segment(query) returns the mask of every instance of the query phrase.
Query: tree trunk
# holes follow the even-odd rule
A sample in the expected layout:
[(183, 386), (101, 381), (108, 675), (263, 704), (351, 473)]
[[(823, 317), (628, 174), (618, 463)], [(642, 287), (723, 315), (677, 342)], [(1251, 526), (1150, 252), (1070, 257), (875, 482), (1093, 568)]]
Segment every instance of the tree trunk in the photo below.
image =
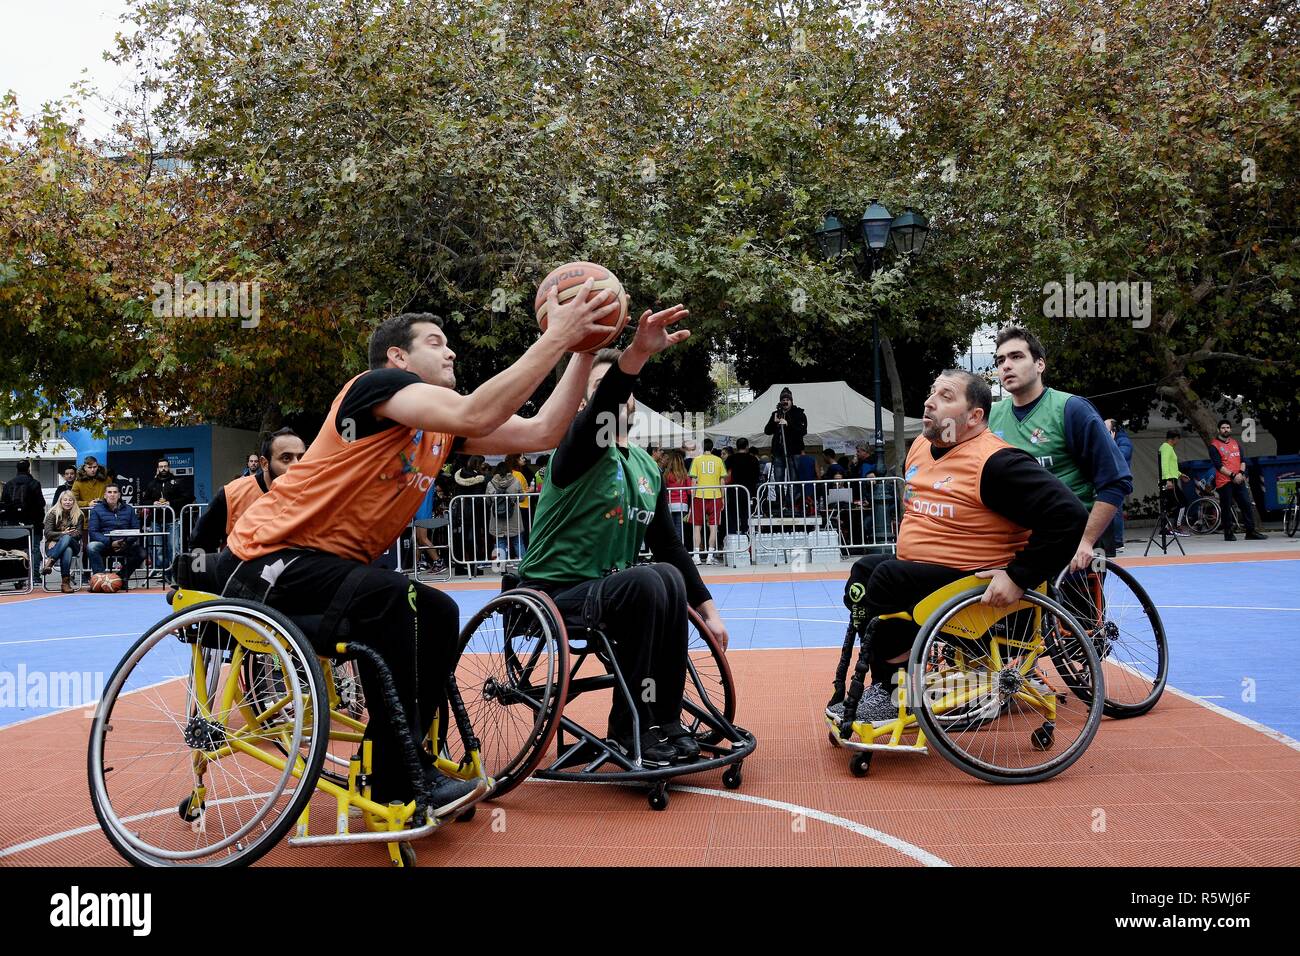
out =
[(270, 401), (264, 408), (261, 424), (260, 435), (265, 436), (279, 429), (283, 420), (281, 407), (278, 402)]
[(906, 455), (905, 450), (906, 445), (904, 400), (900, 376), (889, 337), (882, 334), (880, 341), (882, 356), (890, 386), (891, 400), (893, 415), (893, 439), (895, 455), (894, 468), (896, 473), (901, 474)]

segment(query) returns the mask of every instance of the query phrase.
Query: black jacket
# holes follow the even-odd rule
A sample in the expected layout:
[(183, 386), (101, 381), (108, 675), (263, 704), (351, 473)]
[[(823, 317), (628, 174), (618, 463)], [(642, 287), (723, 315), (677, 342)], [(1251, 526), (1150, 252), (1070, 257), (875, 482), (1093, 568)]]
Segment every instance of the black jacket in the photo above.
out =
[(800, 454), (804, 451), (804, 442), (808, 427), (807, 418), (803, 409), (792, 404), (783, 414), (785, 421), (784, 426), (776, 424), (777, 411), (772, 412), (763, 432), (772, 437), (772, 456), (790, 457)]
[(42, 529), (46, 509), (41, 483), (28, 474), (19, 474), (4, 484), (0, 499), (5, 521), (13, 524), (26, 525)]
[(141, 498), (139, 504), (154, 504), (161, 499), (166, 500), (173, 511), (178, 514), (183, 505), (190, 503), (190, 497), (177, 476), (169, 474), (166, 478), (161, 479), (156, 476), (144, 485)]

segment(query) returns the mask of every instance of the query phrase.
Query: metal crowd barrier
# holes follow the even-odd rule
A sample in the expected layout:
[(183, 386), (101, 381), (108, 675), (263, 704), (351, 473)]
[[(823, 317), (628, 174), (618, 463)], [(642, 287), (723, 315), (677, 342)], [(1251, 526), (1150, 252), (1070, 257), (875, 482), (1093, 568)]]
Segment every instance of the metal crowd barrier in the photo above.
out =
[(898, 523), (901, 518), (905, 483), (900, 477), (875, 478), (768, 481), (759, 486), (750, 522), (752, 559), (755, 564), (782, 564), (801, 560), (814, 563), (828, 563), (863, 554), (892, 552), (896, 547)]
[[(752, 519), (752, 503), (749, 491), (745, 486), (735, 484), (703, 489), (692, 487), (686, 510), (677, 512), (681, 517), (681, 529), (685, 548), (703, 563), (719, 563), (734, 567), (748, 566), (750, 562), (750, 523)], [(722, 491), (721, 496), (707, 494), (714, 491)], [(696, 532), (699, 528), (699, 546), (696, 545)], [(694, 519), (698, 517), (703, 519), (698, 525)], [(710, 548), (710, 536), (714, 546)], [(710, 505), (710, 500), (719, 504)]]
[[(142, 567), (145, 577), (145, 587), (149, 586), (150, 579), (156, 574), (161, 584), (164, 580), (164, 573), (169, 567), (179, 542), (179, 530), (175, 512), (170, 505), (133, 505), (139, 519), (142, 543), (146, 559)], [(105, 561), (109, 558), (111, 552), (105, 551)]]
[[(453, 576), (463, 567), (471, 578), (486, 569), (501, 572), (518, 564), (526, 550), (531, 518), (540, 497), (538, 491), (513, 494), (463, 494), (451, 499), (448, 509), (449, 562)], [(497, 520), (494, 505), (503, 498), (509, 502), (510, 512), (504, 521)], [(524, 499), (529, 502), (526, 516), (519, 505)]]
[[(19, 525), (15, 526), (0, 526), (0, 551), (17, 551), (16, 544), (22, 542), (26, 573), (20, 576), (16, 575), (0, 577), (0, 584), (13, 584), (18, 593), (31, 593), (35, 588), (36, 569), (33, 559), (33, 554), (36, 531), (32, 526)], [(12, 559), (5, 559), (6, 564)], [(43, 555), (43, 548), (39, 554)]]
[(190, 542), (203, 514), (210, 505), (206, 502), (200, 503), (196, 502), (182, 506), (177, 523), (177, 539), (174, 543), (179, 550), (187, 553), (191, 550)]

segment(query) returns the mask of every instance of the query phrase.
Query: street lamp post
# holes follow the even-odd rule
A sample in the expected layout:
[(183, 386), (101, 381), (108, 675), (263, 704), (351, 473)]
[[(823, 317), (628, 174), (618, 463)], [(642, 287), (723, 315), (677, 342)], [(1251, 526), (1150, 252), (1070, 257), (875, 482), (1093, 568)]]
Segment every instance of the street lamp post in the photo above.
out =
[[(864, 281), (869, 280), (878, 266), (883, 262), (888, 246), (892, 245), (898, 255), (919, 255), (923, 249), (929, 232), (928, 222), (922, 214), (909, 207), (899, 217), (893, 217), (885, 206), (872, 199), (862, 216), (854, 237), (849, 234), (835, 211), (828, 211), (822, 226), (815, 232), (824, 260), (837, 261), (846, 251), (852, 255), (855, 237), (861, 245), (861, 257), (853, 256), (853, 261)], [(885, 470), (882, 402), (880, 369), (879, 309), (873, 309), (872, 314), (875, 427), (875, 475), (882, 476)]]

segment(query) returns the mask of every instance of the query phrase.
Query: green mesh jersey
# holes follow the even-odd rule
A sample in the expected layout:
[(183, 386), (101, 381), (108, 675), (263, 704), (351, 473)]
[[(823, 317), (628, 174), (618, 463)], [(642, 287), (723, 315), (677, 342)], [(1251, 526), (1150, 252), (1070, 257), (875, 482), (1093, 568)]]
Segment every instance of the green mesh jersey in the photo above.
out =
[(611, 445), (588, 471), (568, 486), (560, 489), (553, 480), (545, 482), (537, 505), (525, 558), (518, 569), (523, 580), (570, 582), (600, 578), (607, 570), (632, 567), (644, 541), (646, 530), (653, 518), (663, 478), (656, 463), (644, 449), (634, 445), (624, 450)]
[(1094, 487), (1085, 477), (1067, 448), (1064, 431), (1065, 407), (1072, 394), (1046, 388), (1038, 402), (1024, 420), (1017, 420), (1012, 399), (1007, 398), (993, 404), (989, 417), (989, 429), (1000, 438), (1034, 457), (1078, 496), (1086, 506), (1091, 506), (1095, 499)]

